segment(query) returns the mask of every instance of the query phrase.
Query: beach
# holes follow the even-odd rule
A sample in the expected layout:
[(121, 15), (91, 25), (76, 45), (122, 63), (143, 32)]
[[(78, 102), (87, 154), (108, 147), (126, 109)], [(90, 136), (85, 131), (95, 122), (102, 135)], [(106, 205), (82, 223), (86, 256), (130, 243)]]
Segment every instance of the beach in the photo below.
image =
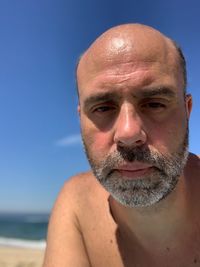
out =
[(0, 213), (0, 267), (41, 267), (43, 262), (45, 248), (46, 246), (46, 239), (47, 229), (49, 214), (41, 214), (29, 213), (24, 214), (18, 213), (7, 214)]
[(42, 265), (44, 254), (44, 249), (23, 248), (8, 247), (4, 246), (0, 246), (0, 267), (41, 267)]

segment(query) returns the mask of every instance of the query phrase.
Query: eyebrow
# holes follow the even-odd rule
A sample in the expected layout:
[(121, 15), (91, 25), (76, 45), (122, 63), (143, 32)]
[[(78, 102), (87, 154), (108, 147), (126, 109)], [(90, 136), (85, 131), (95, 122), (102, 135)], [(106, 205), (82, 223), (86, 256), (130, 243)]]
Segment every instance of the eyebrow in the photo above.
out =
[(171, 98), (175, 97), (176, 95), (176, 93), (169, 87), (159, 87), (155, 88), (151, 88), (145, 89), (140, 89), (142, 90), (138, 92), (140, 93), (136, 93), (140, 96), (138, 97), (144, 97), (149, 98), (147, 97), (161, 96), (165, 96)]
[[(132, 96), (134, 98), (148, 98), (158, 96), (165, 96), (169, 98), (173, 98), (177, 95), (176, 94), (171, 88), (167, 87), (159, 87), (155, 88), (145, 88), (140, 90), (136, 93), (133, 93)], [(118, 100), (122, 99), (122, 95), (116, 93), (116, 91), (112, 91), (114, 92), (99, 93), (90, 96), (84, 100), (84, 108), (85, 108), (96, 103), (103, 102), (116, 101), (120, 101)]]
[(107, 92), (105, 93), (100, 93), (90, 96), (84, 100), (84, 107), (86, 107), (92, 104), (94, 104), (100, 102), (117, 101), (119, 101), (121, 98), (121, 96), (120, 96), (114, 92)]

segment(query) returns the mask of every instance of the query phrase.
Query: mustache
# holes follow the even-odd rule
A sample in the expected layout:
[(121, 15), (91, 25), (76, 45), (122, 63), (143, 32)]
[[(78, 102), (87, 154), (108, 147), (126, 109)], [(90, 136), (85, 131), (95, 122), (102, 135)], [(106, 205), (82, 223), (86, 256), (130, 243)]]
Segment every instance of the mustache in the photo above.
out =
[(145, 163), (153, 163), (152, 160), (154, 161), (155, 154), (154, 156), (152, 156), (152, 152), (149, 148), (133, 147), (135, 148), (122, 147), (118, 147), (117, 149), (117, 153), (121, 156), (120, 157), (126, 161), (130, 162), (139, 161)]
[(152, 165), (156, 168), (160, 170), (163, 170), (164, 165), (165, 166), (166, 162), (170, 163), (170, 161), (167, 157), (156, 151), (151, 150), (147, 147), (136, 147), (132, 148), (124, 147), (118, 147), (116, 151), (109, 155), (108, 156), (104, 161), (103, 166), (110, 170), (119, 167), (119, 165), (124, 164), (128, 162), (132, 162), (131, 163), (135, 161), (143, 163), (151, 164)]

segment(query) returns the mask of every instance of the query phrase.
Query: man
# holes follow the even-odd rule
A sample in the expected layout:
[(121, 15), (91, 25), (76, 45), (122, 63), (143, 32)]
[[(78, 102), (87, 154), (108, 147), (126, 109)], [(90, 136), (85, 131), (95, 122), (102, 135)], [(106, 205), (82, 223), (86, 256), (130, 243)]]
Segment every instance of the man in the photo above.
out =
[(128, 24), (112, 28), (99, 37), (82, 56), (77, 68), (77, 79), (79, 99), (79, 108), (82, 136), (85, 150), (93, 172), (80, 174), (67, 181), (58, 198), (52, 213), (49, 228), (46, 253), (44, 267), (125, 267), (148, 266), (159, 267), (163, 266), (180, 267), (200, 266), (200, 217), (199, 210), (200, 200), (199, 196), (200, 180), (200, 161), (198, 157), (188, 153), (188, 122), (192, 104), (192, 97), (186, 94), (186, 74), (184, 58), (181, 51), (173, 41), (151, 27), (137, 24)]

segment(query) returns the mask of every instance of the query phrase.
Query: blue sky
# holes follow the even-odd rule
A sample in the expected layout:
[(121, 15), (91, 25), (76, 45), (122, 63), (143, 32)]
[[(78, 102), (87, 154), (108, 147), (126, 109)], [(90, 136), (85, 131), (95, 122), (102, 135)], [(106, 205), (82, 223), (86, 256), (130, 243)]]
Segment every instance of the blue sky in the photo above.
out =
[(91, 43), (96, 37), (107, 29), (115, 25), (130, 22), (139, 22), (153, 26), (175, 40), (181, 45), (186, 57), (188, 68), (188, 91), (192, 93), (194, 105), (190, 125), (190, 150), (195, 153), (200, 154), (199, 134), (200, 130), (200, 110), (198, 104), (200, 103), (199, 68), (200, 56), (199, 49), (200, 45), (199, 16), (200, 5), (199, 1), (170, 0), (166, 1), (130, 0), (119, 1), (115, 0), (18, 0), (0, 0), (0, 211), (41, 212), (50, 211), (57, 195), (63, 184), (70, 176), (88, 169), (89, 167), (82, 148), (79, 132), (79, 122), (76, 109), (77, 101), (74, 70), (78, 57)]

